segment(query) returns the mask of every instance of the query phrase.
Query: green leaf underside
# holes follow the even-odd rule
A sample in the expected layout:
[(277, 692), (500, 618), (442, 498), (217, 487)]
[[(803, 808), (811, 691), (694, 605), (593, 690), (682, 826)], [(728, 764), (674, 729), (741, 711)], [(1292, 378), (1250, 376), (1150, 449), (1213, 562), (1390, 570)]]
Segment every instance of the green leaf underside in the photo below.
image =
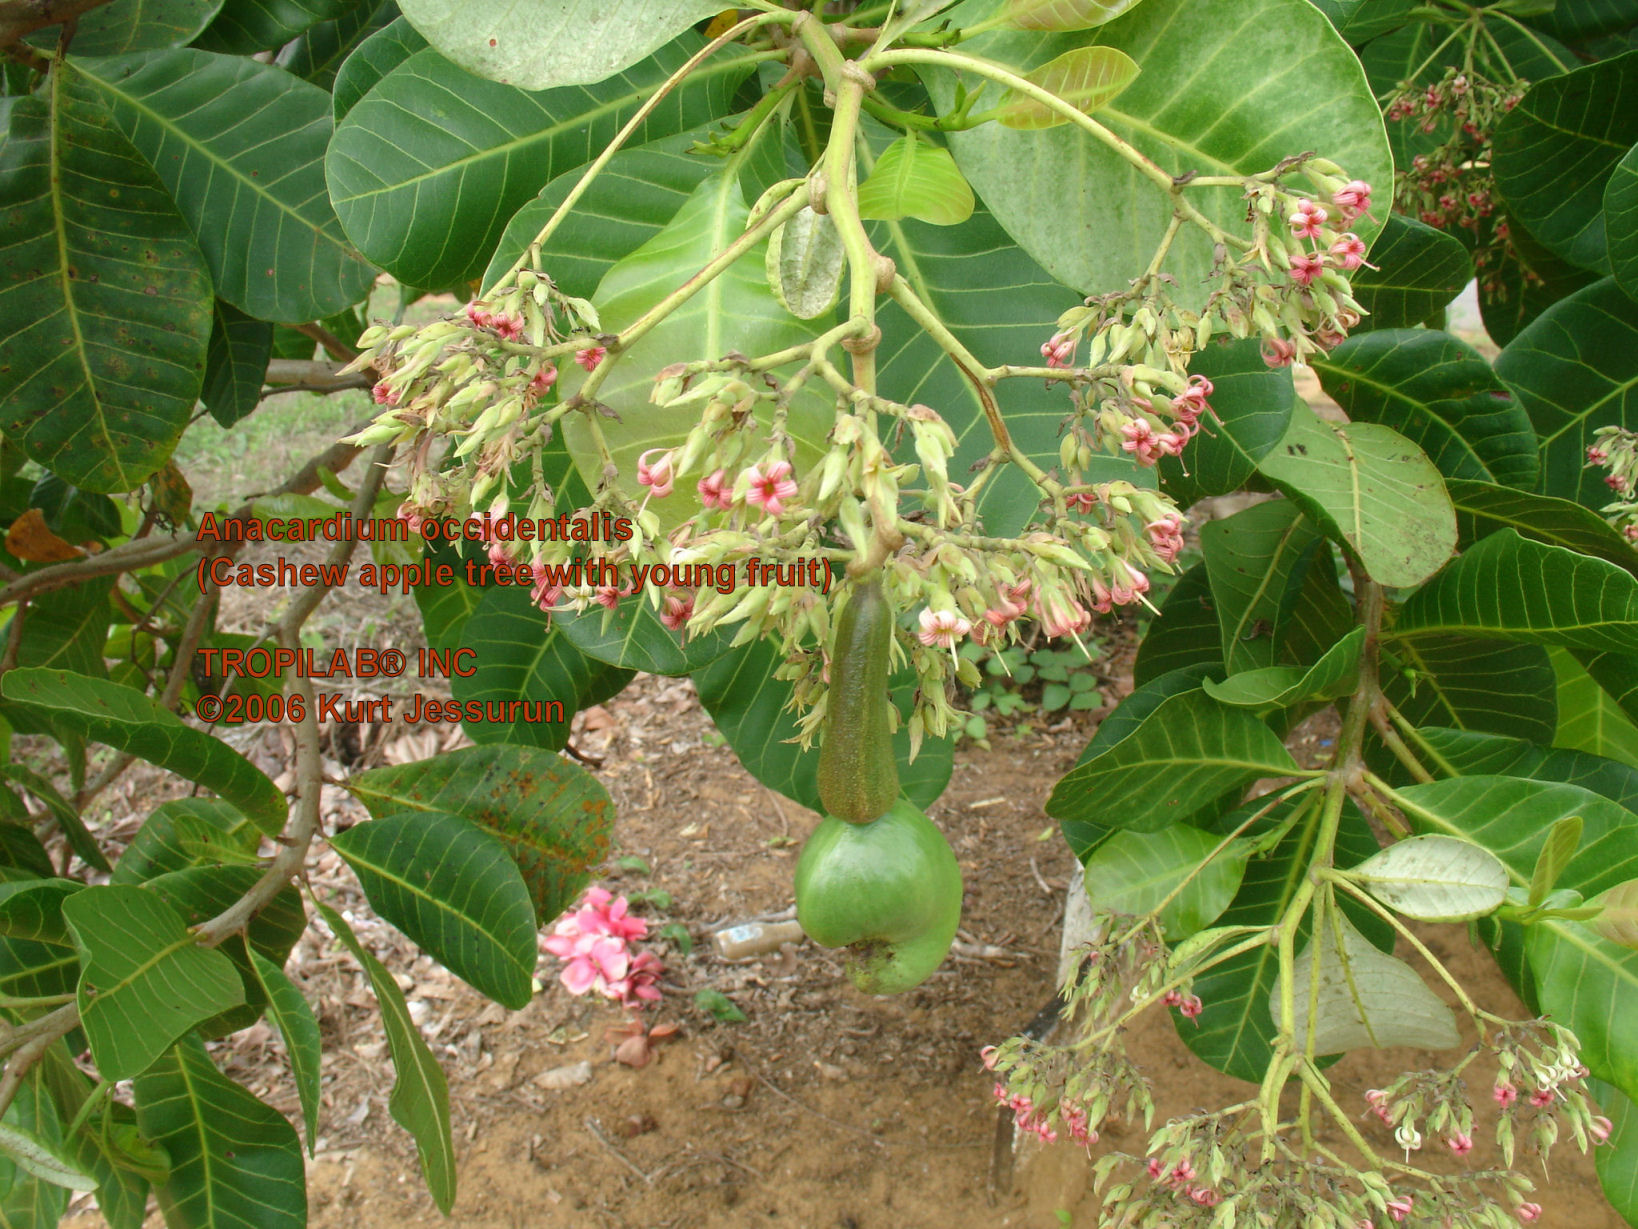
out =
[[(1093, 46), (1068, 51), (1024, 75), (1027, 80), (1083, 113), (1090, 114), (1102, 108), (1130, 85), (1140, 71), (1138, 65), (1122, 51), (1111, 47)], [(1014, 90), (995, 118), (1002, 126), (1022, 130), (1050, 128), (1070, 121), (1056, 110), (1033, 98)]]
[(188, 726), (154, 700), (130, 688), (61, 671), (20, 667), (7, 673), (1, 685), (5, 697), (97, 741), (139, 757), (212, 790), (237, 807), (265, 833), (280, 832), (288, 811), (284, 796), (269, 778), (228, 745)]
[(0, 431), (28, 456), (80, 488), (102, 492), (131, 491), (164, 465), (186, 425), (202, 381), (210, 326), (210, 280), (199, 246), (155, 173), (115, 126), (72, 65), (51, 74), (44, 93), (12, 102), (8, 136), (0, 151)]
[(329, 906), (318, 904), (319, 915), (365, 969), (380, 1008), (382, 1023), (397, 1075), (388, 1103), (390, 1115), (414, 1137), (424, 1178), (437, 1206), (447, 1216), (455, 1199), (456, 1173), (446, 1077), (411, 1019), (403, 993), (385, 966), (363, 947), (343, 917)]
[(899, 138), (880, 152), (866, 179), (858, 186), (857, 199), (860, 216), (868, 220), (894, 221), (908, 217), (935, 225), (957, 225), (969, 219), (976, 207), (973, 193), (948, 150), (912, 135)]
[(260, 402), (263, 380), (272, 353), (273, 327), (267, 322), (254, 319), (221, 300), (215, 300), (213, 326), (207, 353), (207, 362), (200, 399), (219, 425), (229, 427), (252, 412)]
[(1477, 845), (1439, 834), (1405, 838), (1350, 870), (1349, 875), (1364, 885), (1378, 900), (1403, 915), (1426, 921), (1453, 921), (1482, 916), (1502, 904), (1508, 884), (1507, 870), (1493, 854)]
[(809, 205), (804, 207), (770, 236), (765, 265), (769, 284), (782, 306), (800, 319), (814, 319), (832, 310), (838, 301), (847, 259), (838, 229), (828, 214), (816, 213)]
[[(78, 56), (99, 56), (185, 45), (201, 32), (223, 6), (223, 0), (115, 0), (79, 15), (72, 39), (72, 50)], [(53, 49), (61, 36), (63, 27), (58, 24), (29, 35), (26, 42), (47, 51)]]
[(268, 1014), (279, 1029), (300, 1100), (310, 1156), (316, 1148), (321, 1090), (321, 1034), (317, 1019), (305, 998), (279, 966), (253, 950), (249, 956), (268, 1003)]
[(515, 1011), (529, 1003), (533, 970), (538, 960), (535, 913), (525, 884), (503, 845), (478, 826), (447, 811), (415, 810), (357, 825), (333, 837), (330, 843), (356, 873), (374, 909), (452, 971), (481, 992)]
[(1080, 30), (1100, 25), (1113, 20), (1142, 0), (1006, 0), (1006, 12), (1009, 23), (1017, 29), (1052, 32)]
[(177, 910), (141, 887), (111, 885), (87, 889), (63, 902), (64, 916), (73, 933), (85, 969), (77, 993), (81, 1022), (101, 1074), (109, 1080), (127, 1079), (141, 1074), (178, 1038), (196, 1024), (243, 1001), (243, 987), (231, 961), (222, 952), (200, 946)]

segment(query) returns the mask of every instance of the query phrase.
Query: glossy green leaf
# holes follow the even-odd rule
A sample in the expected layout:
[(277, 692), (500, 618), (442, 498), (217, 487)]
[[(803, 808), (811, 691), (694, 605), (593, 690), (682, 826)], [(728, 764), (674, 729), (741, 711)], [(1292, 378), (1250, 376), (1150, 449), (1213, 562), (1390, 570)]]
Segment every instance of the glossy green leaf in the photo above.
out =
[(1470, 635), (1593, 650), (1638, 652), (1638, 578), (1616, 565), (1521, 537), (1516, 531), (1504, 530), (1482, 539), (1429, 584), (1409, 596), (1394, 625), (1394, 636)]
[(1506, 869), (1491, 852), (1474, 843), (1443, 835), (1431, 834), (1402, 839), (1348, 871), (1350, 878), (1361, 884), (1382, 903), (1402, 915), (1424, 921), (1446, 922), (1464, 920), (1485, 915), (1503, 904), (1509, 882)]
[(414, 1137), (423, 1174), (437, 1207), (447, 1216), (457, 1191), (447, 1080), (414, 1024), (402, 992), (388, 969), (360, 944), (354, 932), (338, 912), (320, 903), (317, 907), (326, 924), (365, 969), (380, 1008), (382, 1023), (397, 1076), (388, 1104), (390, 1115)]
[(113, 591), (112, 578), (89, 578), (80, 584), (41, 594), (32, 600), (19, 639), (17, 659), (19, 665), (60, 669), (98, 678), (107, 677), (104, 656), (113, 611), (110, 599)]
[[(1220, 843), (1220, 838), (1184, 823), (1154, 833), (1118, 831), (1102, 842), (1084, 863), (1086, 892), (1099, 908), (1139, 916), (1150, 914), (1168, 896), (1174, 897), (1160, 910), (1159, 919), (1168, 940), (1175, 942), (1208, 926), (1230, 905), (1242, 882), (1249, 850), (1231, 845), (1208, 863), (1204, 861)], [(1181, 891), (1177, 890), (1185, 876), (1199, 868), (1203, 868)]]
[(462, 0), (400, 0), (405, 17), (442, 55), (477, 76), (531, 90), (596, 83), (644, 59), (702, 20), (722, 11), (718, 0), (671, 0), (657, 8), (648, 0), (556, 0), (552, 3), (477, 10)]
[[(1140, 5), (1088, 35), (998, 30), (965, 41), (959, 50), (1027, 72), (1073, 49), (1098, 45), (1122, 51), (1143, 69), (1133, 84), (1097, 113), (1097, 120), (1173, 174), (1232, 175), (1264, 172), (1290, 153), (1313, 150), (1374, 185), (1391, 183), (1392, 167), (1379, 111), (1354, 53), (1308, 0), (1246, 0), (1235, 7), (1233, 28), (1226, 30), (1215, 0), (1176, 0), (1172, 3)], [(1092, 135), (1072, 124), (1032, 133), (984, 125), (950, 135), (950, 148), (968, 179), (1008, 233), (1053, 276), (1084, 293), (1103, 293), (1143, 274), (1170, 220), (1167, 193)], [(1179, 279), (1172, 293), (1187, 307), (1201, 303), (1212, 262), (1211, 239), (1186, 226), (1165, 265)], [(1190, 200), (1221, 225), (1236, 231), (1245, 224), (1243, 194), (1235, 187), (1192, 191)], [(938, 110), (949, 111), (956, 101), (957, 74), (943, 69), (921, 69)], [(950, 11), (953, 26), (971, 26), (997, 9), (995, 0), (970, 0)], [(991, 85), (977, 105), (1005, 100), (1005, 90)], [(1362, 218), (1360, 237), (1373, 240), (1380, 224)], [(1289, 135), (1300, 116), (1301, 139)], [(978, 88), (970, 74), (962, 74), (968, 89)]]
[(331, 837), (331, 844), (357, 875), (373, 908), (452, 972), (489, 997), (516, 1011), (530, 1002), (532, 974), (538, 959), (535, 915), (527, 887), (503, 844), (475, 824), (447, 811), (416, 810), (356, 825)]
[(1550, 653), (1557, 678), (1557, 694), (1560, 718), (1553, 745), (1558, 748), (1581, 751), (1622, 761), (1638, 767), (1638, 729), (1615, 701), (1566, 649), (1553, 649)]
[(806, 206), (770, 235), (765, 258), (765, 270), (770, 288), (783, 306), (799, 319), (813, 319), (831, 311), (838, 301), (847, 259), (840, 236), (833, 219)]
[(1468, 731), (1426, 727), (1419, 730), (1423, 738), (1457, 774), (1475, 776), (1500, 775), (1575, 785), (1606, 798), (1630, 810), (1638, 809), (1638, 768), (1579, 751), (1551, 750), (1537, 743)]
[(210, 327), (210, 279), (197, 242), (156, 174), (120, 132), (74, 66), (51, 73), (43, 93), (12, 102), (7, 138), (0, 150), (0, 213), (6, 236), (0, 251), (0, 431), (30, 458), (86, 491), (119, 492), (134, 489), (164, 465), (186, 425), (201, 386)]
[(196, 45), (213, 52), (242, 56), (279, 49), (318, 23), (335, 17), (359, 0), (226, 0), (219, 15), (196, 41)]
[(1638, 7), (1633, 0), (1559, 0), (1550, 6), (1542, 5), (1549, 10), (1531, 17), (1529, 24), (1565, 41), (1576, 41), (1590, 39), (1616, 32), (1638, 21)]
[(62, 831), (70, 847), (79, 858), (92, 868), (107, 873), (111, 869), (95, 837), (88, 829), (80, 813), (57, 789), (49, 779), (20, 763), (13, 762), (5, 766), (4, 773), (44, 805)]
[[(556, 175), (583, 163), (604, 146), (654, 90), (701, 42), (692, 34), (667, 46), (659, 54), (600, 84), (533, 93), (473, 76), (430, 49), (419, 51), (387, 73), (338, 123), (325, 163), (330, 194), (343, 227), (361, 253), (412, 286), (452, 286), (478, 277), (485, 267), (510, 217)], [(690, 128), (727, 111), (732, 92), (751, 68), (744, 56), (723, 53), (699, 68), (660, 105), (631, 138), (636, 144)], [(437, 114), (428, 111), (427, 99), (440, 99)]]
[(1576, 650), (1573, 654), (1581, 666), (1628, 717), (1638, 723), (1638, 655), (1608, 652), (1590, 652), (1586, 650)]
[(622, 600), (613, 612), (595, 604), (579, 615), (567, 610), (553, 612), (553, 627), (575, 648), (588, 657), (624, 669), (671, 676), (690, 674), (722, 656), (730, 647), (731, 633), (727, 630), (689, 635), (667, 628), (641, 588), (636, 595)]
[(1411, 10), (1417, 7), (1418, 0), (1314, 0), (1316, 6), (1330, 18), (1339, 31), (1356, 47), (1372, 38), (1404, 25), (1410, 18)]
[(84, 889), (84, 885), (72, 880), (57, 878), (0, 882), (0, 932), (10, 937), (63, 945), (72, 945), (61, 911), (65, 899)]
[(135, 1081), (137, 1120), (143, 1138), (161, 1147), (170, 1160), (170, 1172), (155, 1188), (167, 1224), (201, 1226), (255, 1225), (263, 1229), (303, 1229), (306, 1223), (306, 1194), (303, 1164), (295, 1130), (282, 1115), (218, 1071), (200, 1040), (186, 1036)]
[(1352, 423), (1371, 422), (1389, 426), (1417, 445), (1446, 478), (1468, 479), (1528, 488), (1537, 479), (1537, 443), (1528, 414), (1494, 373), (1489, 362), (1470, 345), (1447, 333), (1423, 329), (1391, 329), (1360, 334), (1310, 361), (1326, 393), (1340, 405)]
[(957, 225), (969, 219), (975, 208), (974, 194), (948, 150), (909, 134), (883, 149), (858, 191), (858, 207), (863, 219), (889, 221), (912, 218), (935, 225)]
[(252, 412), (260, 402), (265, 374), (272, 354), (273, 325), (253, 318), (219, 299), (214, 301), (214, 317), (200, 399), (218, 425), (229, 427)]
[(1079, 764), (1056, 783), (1046, 805), (1046, 814), (1061, 820), (1089, 819), (1106, 826), (1150, 832), (1165, 828), (1230, 789), (1265, 776), (1281, 776), (1297, 772), (1297, 765), (1271, 730), (1245, 711), (1222, 706), (1198, 692), (1177, 695), (1159, 704), (1132, 733), (1102, 753)]
[(1205, 563), (1201, 562), (1189, 568), (1174, 583), (1161, 604), (1159, 616), (1151, 621), (1139, 646), (1133, 669), (1135, 686), (1140, 687), (1167, 674), (1189, 667), (1205, 667), (1222, 675), (1224, 656), (1217, 612)]
[(1540, 646), (1461, 636), (1419, 636), (1385, 643), (1383, 687), (1390, 701), (1411, 724), (1466, 729), (1550, 743), (1559, 724), (1553, 671), (1546, 650)]
[(88, 738), (140, 757), (214, 791), (268, 834), (280, 832), (288, 811), (283, 794), (268, 777), (228, 745), (186, 724), (149, 697), (130, 688), (61, 671), (20, 667), (7, 673), (0, 688), (6, 698)]
[(1305, 571), (1315, 557), (1322, 535), (1291, 500), (1274, 500), (1255, 504), (1228, 517), (1209, 522), (1201, 528), (1201, 544), (1219, 626), (1223, 663), (1231, 674), (1287, 662), (1283, 634), (1287, 618), (1301, 589)]
[(194, 1025), (243, 1001), (243, 988), (231, 961), (222, 952), (200, 946), (176, 909), (141, 887), (111, 886), (91, 887), (63, 902), (63, 912), (85, 967), (77, 992), (81, 1022), (101, 1075), (110, 1081), (138, 1076)]
[[(1338, 1053), (1361, 1047), (1411, 1046), (1436, 1050), (1452, 1049), (1461, 1042), (1454, 1014), (1407, 963), (1377, 949), (1340, 914), (1327, 914), (1315, 936), (1296, 954), (1292, 984), (1294, 998), (1293, 1035), (1320, 1053)], [(1278, 976), (1270, 993), (1269, 1013), (1276, 1022), (1281, 1016), (1282, 984)]]
[[(823, 813), (817, 786), (818, 742), (805, 751), (794, 741), (798, 734), (797, 715), (789, 709), (793, 686), (774, 675), (784, 659), (775, 646), (760, 638), (729, 652), (692, 676), (701, 702), (743, 766), (761, 783), (812, 810)], [(953, 741), (926, 739), (914, 761), (909, 758), (909, 733), (902, 720), (893, 738), (902, 795), (924, 809), (943, 793), (952, 772)], [(905, 671), (891, 680), (901, 717), (907, 713), (915, 679)]]
[(31, 998), (73, 994), (80, 974), (80, 961), (74, 949), (57, 944), (46, 944), (29, 940), (0, 937), (0, 995)]
[(1510, 528), (1527, 538), (1605, 560), (1638, 574), (1638, 550), (1593, 510), (1568, 500), (1524, 492), (1486, 482), (1447, 479), (1446, 488), (1457, 511), (1459, 539), (1464, 549), (1483, 537)]
[(1006, 0), (1005, 12), (1009, 24), (1021, 30), (1057, 32), (1087, 29), (1109, 22), (1137, 4), (1141, 0)]
[(1492, 167), (1497, 187), (1511, 214), (1521, 220), (1535, 238), (1560, 258), (1583, 267), (1607, 272), (1609, 263), (1602, 202), (1613, 169), (1638, 139), (1638, 52), (1631, 52), (1534, 83), (1515, 108), (1501, 117), (1493, 136)]
[(1638, 304), (1608, 277), (1556, 303), (1511, 341), (1496, 361), (1496, 371), (1518, 394), (1529, 413), (1541, 442), (1541, 473), (1538, 490), (1600, 509), (1609, 499), (1600, 471), (1586, 466), (1586, 451), (1598, 426), (1638, 427)]
[(1482, 324), (1492, 341), (1501, 346), (1509, 346), (1515, 337), (1557, 302), (1598, 280), (1596, 274), (1560, 260), (1533, 238), (1521, 222), (1498, 210), (1495, 224), (1505, 221), (1509, 229), (1508, 238), (1513, 257), (1500, 263), (1479, 283), (1478, 295)]
[(251, 960), (268, 1005), (268, 1013), (277, 1026), (282, 1037), (301, 1105), (310, 1156), (316, 1147), (320, 1098), (321, 1066), (321, 1034), (317, 1019), (305, 998), (278, 965), (253, 950)]
[(326, 193), (322, 160), (332, 129), (326, 92), (270, 65), (194, 49), (179, 49), (159, 54), (79, 63), (112, 112), (116, 122), (157, 171), (199, 239), (219, 298), (258, 319), (295, 323), (327, 317), (362, 300), (376, 273), (348, 244)]
[(1194, 355), (1189, 372), (1212, 380), (1214, 388), (1209, 402), (1214, 416), (1210, 432), (1202, 432), (1192, 440), (1183, 458), (1162, 458), (1159, 468), (1164, 488), (1183, 508), (1201, 499), (1238, 491), (1256, 476), (1256, 463), (1278, 444), (1288, 426), (1295, 398), (1290, 367), (1270, 369), (1262, 358), (1257, 340), (1217, 342)]
[(1429, 321), (1446, 308), (1473, 278), (1473, 264), (1467, 250), (1455, 237), (1397, 212), (1391, 213), (1381, 233), (1369, 251), (1369, 265), (1352, 273), (1351, 291), (1365, 313), (1363, 322), (1355, 331), (1356, 336), (1366, 331), (1409, 328)]
[(1631, 298), (1638, 299), (1638, 144), (1635, 144), (1614, 168), (1604, 194), (1603, 209), (1611, 268), (1618, 283)]
[(232, 805), (212, 799), (182, 798), (162, 803), (151, 812), (116, 863), (110, 880), (117, 884), (135, 884), (187, 867), (231, 860), (254, 860), (261, 834)]
[[(223, 0), (114, 0), (110, 3), (86, 11), (78, 17), (71, 44), (73, 53), (80, 56), (101, 56), (174, 47), (188, 43), (204, 29), (223, 6)], [(26, 41), (44, 50), (54, 50), (64, 27), (56, 24), (30, 35)]]
[[(1123, 52), (1113, 47), (1094, 46), (1072, 49), (1025, 74), (1025, 79), (1086, 115), (1098, 111), (1128, 87), (1140, 71), (1136, 62)], [(1037, 130), (1071, 122), (1056, 110), (1014, 89), (998, 110), (994, 119), (1004, 127), (1022, 130)]]
[(336, 125), (385, 76), (417, 52), (428, 47), (426, 41), (405, 18), (398, 17), (385, 27), (365, 39), (343, 63), (337, 72), (332, 89), (332, 111)]
[[(169, 905), (191, 926), (199, 925), (229, 908), (255, 886), (262, 868), (253, 864), (230, 866), (192, 866), (154, 876), (140, 886)], [(307, 920), (300, 893), (294, 886), (285, 886), (253, 916), (245, 932), (251, 948), (281, 963), (287, 958), (306, 928)], [(221, 950), (230, 952), (247, 972), (250, 962), (225, 943)]]
[(1203, 686), (1206, 693), (1219, 702), (1233, 706), (1265, 710), (1289, 707), (1312, 700), (1335, 700), (1352, 693), (1357, 683), (1359, 654), (1363, 643), (1364, 628), (1358, 626), (1308, 669), (1297, 666), (1274, 666), (1247, 670), (1233, 674), (1221, 682), (1206, 680)]
[(97, 1188), (96, 1179), (63, 1154), (58, 1147), (27, 1130), (7, 1123), (0, 1123), (0, 1151), (21, 1169), (53, 1185), (76, 1191), (91, 1191)]
[(609, 798), (596, 777), (560, 756), (534, 748), (495, 745), (455, 751), (405, 765), (382, 767), (353, 775), (346, 785), (376, 819), (416, 811), (449, 811), (483, 828), (503, 844), (527, 884), (539, 926), (548, 925), (574, 903), (609, 849), (612, 817)]
[(1259, 462), (1259, 470), (1332, 535), (1357, 553), (1370, 577), (1391, 588), (1412, 585), (1427, 579), (1448, 560), (1456, 544), (1455, 517), (1438, 471), (1416, 445), (1388, 427), (1373, 423), (1329, 424), (1304, 407), (1297, 407), (1283, 441)]
[(275, 61), (278, 66), (326, 90), (331, 90), (342, 65), (363, 42), (398, 18), (398, 7), (393, 0), (354, 0), (350, 7), (333, 18), (310, 27), (281, 50)]

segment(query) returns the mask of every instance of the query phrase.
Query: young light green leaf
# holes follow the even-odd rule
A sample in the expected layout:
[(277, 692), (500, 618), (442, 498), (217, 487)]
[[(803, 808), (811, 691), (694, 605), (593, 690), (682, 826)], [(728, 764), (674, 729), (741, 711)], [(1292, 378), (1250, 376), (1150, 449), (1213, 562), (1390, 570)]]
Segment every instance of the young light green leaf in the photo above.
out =
[(283, 1039), (302, 1108), (310, 1156), (316, 1147), (320, 1093), (322, 1040), (318, 1022), (309, 1003), (281, 968), (254, 949), (250, 949), (251, 964), (261, 984), (268, 1003), (268, 1010)]
[(1377, 899), (1400, 914), (1425, 921), (1446, 922), (1466, 920), (1486, 915), (1503, 903), (1509, 882), (1505, 866), (1489, 851), (1469, 841), (1435, 834), (1411, 837), (1394, 844), (1349, 871), (1348, 876), (1360, 883)]
[(868, 178), (859, 185), (857, 198), (860, 215), (866, 219), (892, 221), (908, 217), (943, 226), (959, 225), (972, 215), (976, 204), (973, 192), (948, 150), (910, 134), (894, 142), (881, 152)]
[(1553, 889), (1565, 868), (1574, 858), (1581, 841), (1584, 823), (1580, 816), (1570, 816), (1557, 820), (1551, 827), (1536, 859), (1529, 885), (1528, 904), (1534, 906), (1542, 904)]
[(414, 1137), (424, 1177), (436, 1204), (447, 1217), (455, 1199), (456, 1181), (447, 1079), (412, 1021), (403, 993), (386, 967), (364, 948), (342, 916), (330, 907), (318, 902), (317, 911), (335, 935), (354, 955), (368, 976), (380, 1007), (382, 1022), (397, 1075), (388, 1104), (392, 1117)]
[(526, 884), (501, 843), (475, 824), (447, 811), (409, 811), (357, 825), (332, 837), (330, 843), (356, 873), (373, 908), (475, 989), (515, 1010), (527, 1005), (532, 993), (532, 974), (538, 959), (535, 915)]
[(1359, 654), (1363, 644), (1364, 628), (1358, 626), (1330, 649), (1310, 668), (1278, 666), (1242, 671), (1220, 682), (1207, 679), (1201, 684), (1208, 695), (1225, 705), (1263, 710), (1284, 708), (1308, 701), (1337, 699), (1352, 692), (1357, 681)]
[(181, 1036), (202, 1021), (244, 1002), (244, 988), (231, 960), (222, 952), (200, 946), (180, 912), (142, 887), (109, 885), (88, 888), (63, 901), (63, 913), (84, 965), (76, 996), (82, 1023), (100, 1074), (108, 1080), (128, 1079), (142, 1073)]
[(835, 224), (828, 214), (819, 214), (806, 206), (772, 233), (766, 252), (765, 264), (769, 286), (780, 303), (799, 319), (812, 319), (830, 311), (838, 300), (847, 257)]
[[(1295, 1039), (1304, 1046), (1309, 1035), (1309, 1007), (1314, 974), (1313, 943), (1319, 942), (1317, 1009), (1314, 1016), (1313, 1037), (1314, 1053), (1333, 1054), (1361, 1047), (1411, 1046), (1428, 1049), (1450, 1049), (1460, 1042), (1454, 1014), (1406, 963), (1374, 947), (1340, 912), (1332, 912), (1322, 922), (1323, 931), (1297, 954), (1293, 979)], [(1280, 1020), (1282, 985), (1277, 978), (1270, 999), (1271, 1016)]]
[[(1086, 114), (1097, 111), (1128, 87), (1140, 72), (1139, 65), (1129, 56), (1115, 47), (1091, 46), (1074, 49), (1025, 74), (1025, 79)], [(1068, 118), (1044, 103), (1014, 89), (998, 110), (995, 119), (1005, 127), (1023, 130), (1045, 129), (1069, 122)]]
[(0, 1150), (22, 1169), (47, 1182), (76, 1191), (91, 1191), (98, 1187), (97, 1179), (64, 1155), (57, 1149), (31, 1132), (8, 1123), (0, 1123)]
[(1630, 879), (1605, 891), (1588, 903), (1600, 906), (1602, 911), (1587, 922), (1603, 939), (1638, 951), (1638, 879)]
[(1175, 892), (1185, 876), (1198, 872), (1160, 911), (1159, 919), (1169, 941), (1177, 941), (1197, 932), (1217, 918), (1232, 901), (1242, 882), (1249, 850), (1241, 844), (1232, 844), (1207, 864), (1204, 859), (1219, 845), (1221, 838), (1187, 825), (1179, 824), (1155, 833), (1117, 832), (1098, 846), (1084, 864), (1086, 893), (1102, 909), (1139, 916), (1147, 915)]
[(1049, 32), (1063, 32), (1093, 28), (1111, 21), (1136, 5), (1142, 0), (1007, 0), (1006, 15), (1008, 23), (1016, 29)]

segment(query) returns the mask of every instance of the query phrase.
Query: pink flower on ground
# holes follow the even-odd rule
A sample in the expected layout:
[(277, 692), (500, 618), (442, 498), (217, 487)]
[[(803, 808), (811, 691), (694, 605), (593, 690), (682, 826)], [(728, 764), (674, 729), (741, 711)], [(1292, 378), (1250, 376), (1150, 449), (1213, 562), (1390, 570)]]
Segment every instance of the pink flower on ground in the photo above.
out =
[(1458, 1133), (1446, 1139), (1448, 1147), (1456, 1156), (1466, 1156), (1474, 1147), (1472, 1137), (1466, 1133)]
[(663, 996), (657, 984), (664, 967), (656, 955), (650, 952), (642, 952), (631, 958), (625, 976), (609, 982), (610, 997), (618, 998), (628, 1008), (639, 1008), (647, 1002), (657, 1001)]
[(935, 611), (924, 607), (919, 616), (921, 629), (916, 636), (924, 646), (930, 647), (953, 648), (958, 640), (967, 635), (971, 629), (971, 623), (954, 611)]
[(1323, 260), (1318, 256), (1306, 253), (1298, 253), (1291, 258), (1289, 273), (1292, 280), (1298, 285), (1306, 287), (1312, 284), (1320, 275), (1324, 268)]
[(1067, 334), (1059, 333), (1053, 335), (1041, 348), (1041, 354), (1046, 360), (1047, 366), (1053, 368), (1065, 368), (1070, 366), (1076, 345), (1075, 339)]
[(1516, 1086), (1508, 1080), (1504, 1079), (1497, 1082), (1493, 1089), (1493, 1097), (1499, 1106), (1505, 1108), (1510, 1106), (1518, 1099), (1518, 1091)]
[(1295, 344), (1283, 338), (1272, 338), (1263, 343), (1261, 351), (1265, 364), (1271, 368), (1279, 368), (1289, 366), (1294, 360), (1297, 352)]
[(1329, 216), (1326, 210), (1311, 200), (1301, 199), (1289, 220), (1290, 227), (1294, 235), (1300, 238), (1316, 239), (1320, 237), (1321, 230)]
[(798, 490), (797, 482), (789, 478), (791, 467), (787, 461), (777, 460), (768, 464), (765, 472), (758, 466), (751, 467), (741, 475), (749, 480), (745, 498), (747, 502), (763, 509), (768, 515), (779, 516), (784, 510), (784, 501), (796, 495)]
[(1368, 210), (1371, 204), (1371, 186), (1362, 180), (1353, 180), (1335, 193), (1332, 198), (1333, 204), (1338, 210), (1342, 223), (1347, 224)]
[(684, 597), (673, 595), (667, 595), (664, 602), (664, 607), (659, 617), (663, 625), (673, 631), (681, 632), (692, 615), (694, 608), (694, 600), (692, 596)]
[(1536, 1221), (1542, 1215), (1542, 1209), (1539, 1204), (1528, 1202), (1523, 1202), (1515, 1209), (1515, 1213), (1519, 1220), (1527, 1223)]
[(703, 505), (706, 509), (718, 509), (727, 510), (732, 508), (731, 485), (723, 469), (719, 469), (710, 475), (698, 481), (697, 490)]
[(535, 396), (543, 395), (554, 385), (558, 377), (556, 365), (547, 360), (542, 366), (532, 377), (528, 386), (528, 391)]
[(1329, 249), (1330, 256), (1337, 262), (1338, 267), (1346, 271), (1353, 271), (1363, 265), (1366, 248), (1364, 242), (1356, 235), (1350, 232), (1344, 234), (1332, 243)]
[(593, 346), (576, 352), (574, 357), (576, 363), (589, 373), (595, 370), (607, 354), (606, 346)]
[(1613, 1123), (1609, 1118), (1602, 1116), (1594, 1116), (1589, 1125), (1589, 1133), (1595, 1144), (1602, 1144), (1608, 1141), (1613, 1129)]
[[(659, 448), (646, 451), (638, 457), (637, 480), (639, 484), (650, 487), (655, 498), (664, 498), (672, 492), (674, 480), (672, 450)], [(656, 456), (658, 460), (650, 462), (649, 458)]]

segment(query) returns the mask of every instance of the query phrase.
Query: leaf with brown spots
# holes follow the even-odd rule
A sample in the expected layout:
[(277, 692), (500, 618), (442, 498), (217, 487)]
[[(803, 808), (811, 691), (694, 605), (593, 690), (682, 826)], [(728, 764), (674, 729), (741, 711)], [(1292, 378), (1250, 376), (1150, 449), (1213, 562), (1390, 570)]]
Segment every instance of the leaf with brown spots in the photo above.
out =
[(19, 559), (29, 562), (59, 562), (79, 558), (81, 551), (51, 531), (40, 509), (32, 507), (16, 519), (6, 533), (5, 544), (7, 551)]

